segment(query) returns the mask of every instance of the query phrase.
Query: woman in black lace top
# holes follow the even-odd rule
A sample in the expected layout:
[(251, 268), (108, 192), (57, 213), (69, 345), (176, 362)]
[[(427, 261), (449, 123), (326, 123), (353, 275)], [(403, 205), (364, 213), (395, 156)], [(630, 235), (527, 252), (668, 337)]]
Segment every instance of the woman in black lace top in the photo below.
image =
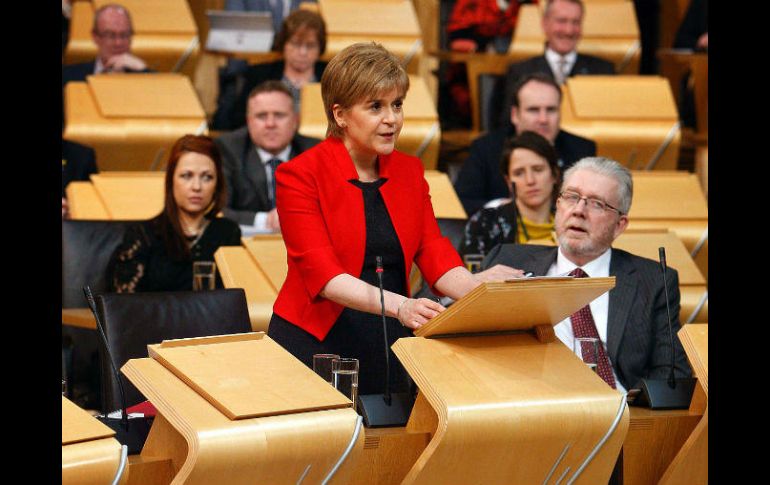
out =
[(553, 213), (561, 179), (561, 174), (557, 164), (558, 158), (554, 147), (544, 137), (534, 132), (526, 131), (506, 141), (501, 157), (500, 170), (511, 192), (511, 198), (497, 199), (489, 202), (471, 217), (466, 225), (460, 251), (460, 255), (475, 254), (485, 255), (496, 245), (502, 243), (525, 243), (531, 241), (553, 241)]
[[(112, 291), (123, 293), (150, 291), (179, 291), (192, 289), (192, 261), (213, 261), (215, 251), (221, 246), (240, 246), (240, 230), (237, 224), (229, 219), (216, 217), (224, 205), (226, 194), (220, 154), (212, 139), (206, 136), (185, 135), (174, 144), (169, 157), (165, 180), (165, 202), (163, 212), (154, 218), (130, 227), (127, 231), (123, 241), (113, 254), (108, 270), (108, 278)], [(222, 287), (221, 280), (217, 276), (217, 287)]]

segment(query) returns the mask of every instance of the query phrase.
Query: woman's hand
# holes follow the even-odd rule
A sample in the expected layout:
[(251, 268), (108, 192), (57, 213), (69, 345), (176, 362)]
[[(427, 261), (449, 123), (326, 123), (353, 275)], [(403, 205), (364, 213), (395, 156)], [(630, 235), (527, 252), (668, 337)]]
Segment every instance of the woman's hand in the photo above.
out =
[(524, 271), (522, 270), (499, 264), (498, 264), (483, 271), (473, 274), (474, 278), (480, 282), (497, 282), (524, 277)]
[(396, 316), (403, 326), (413, 329), (417, 329), (431, 319), (447, 308), (437, 302), (426, 298), (415, 299), (409, 298), (402, 302), (398, 308)]

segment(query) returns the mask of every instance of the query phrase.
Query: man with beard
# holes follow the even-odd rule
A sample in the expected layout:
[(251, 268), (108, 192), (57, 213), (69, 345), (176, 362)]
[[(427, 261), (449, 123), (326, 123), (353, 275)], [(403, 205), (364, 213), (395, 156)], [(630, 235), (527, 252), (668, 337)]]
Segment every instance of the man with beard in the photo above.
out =
[[(490, 252), (483, 264), (483, 269), (499, 263), (539, 275), (571, 275), (577, 277), (616, 277), (615, 287), (554, 327), (558, 338), (571, 349), (576, 337), (598, 337), (601, 341), (599, 352), (598, 374), (612, 387), (622, 392), (639, 387), (641, 378), (666, 378), (670, 369), (671, 354), (663, 277), (658, 263), (611, 247), (612, 243), (627, 227), (633, 187), (630, 171), (614, 161), (599, 157), (589, 157), (581, 160), (566, 171), (557, 203), (555, 225), (558, 247), (511, 244), (499, 245)], [(679, 331), (680, 296), (677, 271), (667, 267), (668, 296), (674, 333)], [(690, 377), (691, 371), (680, 342), (675, 338), (676, 377)]]

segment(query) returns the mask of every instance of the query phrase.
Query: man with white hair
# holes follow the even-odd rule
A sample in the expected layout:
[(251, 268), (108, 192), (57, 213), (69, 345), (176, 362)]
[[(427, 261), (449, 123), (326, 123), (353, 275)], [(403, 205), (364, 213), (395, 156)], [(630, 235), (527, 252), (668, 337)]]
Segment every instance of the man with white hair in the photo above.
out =
[[(633, 188), (630, 171), (615, 161), (599, 157), (588, 157), (579, 161), (566, 171), (556, 207), (555, 225), (558, 247), (532, 245), (502, 244), (493, 249), (482, 264), (484, 268), (502, 264), (540, 275), (551, 276), (569, 274), (576, 277), (617, 277), (615, 287), (555, 326), (556, 335), (568, 348), (573, 348), (574, 338), (597, 337), (601, 340), (597, 373), (612, 387), (622, 391), (639, 387), (641, 378), (667, 378), (671, 363), (671, 351), (663, 276), (658, 263), (611, 247), (612, 243), (627, 228)], [(677, 271), (667, 267), (668, 296), (674, 333), (679, 331), (680, 296)], [(690, 377), (691, 371), (680, 342), (675, 338), (676, 377)]]

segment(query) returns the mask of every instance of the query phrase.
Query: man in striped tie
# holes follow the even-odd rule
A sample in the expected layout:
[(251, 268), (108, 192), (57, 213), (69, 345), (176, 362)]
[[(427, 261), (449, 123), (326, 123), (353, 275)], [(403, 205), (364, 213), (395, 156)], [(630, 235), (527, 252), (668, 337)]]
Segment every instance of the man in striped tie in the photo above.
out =
[[(605, 158), (589, 157), (579, 161), (565, 172), (556, 208), (555, 225), (558, 247), (510, 244), (499, 245), (490, 252), (482, 266), (486, 268), (496, 264), (503, 264), (539, 275), (571, 275), (577, 277), (616, 277), (616, 286), (555, 326), (556, 333), (560, 340), (572, 350), (575, 337), (599, 337), (600, 343), (597, 372), (608, 385), (621, 391), (638, 388), (642, 378), (667, 378), (671, 363), (671, 351), (663, 276), (658, 263), (611, 247), (612, 243), (627, 227), (633, 189), (631, 173), (617, 162)], [(677, 271), (668, 267), (666, 275), (673, 331), (679, 331), (680, 296)], [(691, 370), (680, 342), (675, 338), (675, 377), (690, 377)]]
[(279, 164), (289, 160), (317, 144), (320, 140), (300, 135), (296, 132), (298, 127), (298, 115), (291, 92), (281, 81), (271, 80), (257, 86), (249, 93), (246, 112), (246, 126), (221, 136), (215, 140), (222, 153), (224, 174), (227, 186), (227, 200), (224, 212), (225, 216), (238, 222), (244, 235), (266, 232), (277, 232), (281, 230), (275, 204), (275, 171)]

